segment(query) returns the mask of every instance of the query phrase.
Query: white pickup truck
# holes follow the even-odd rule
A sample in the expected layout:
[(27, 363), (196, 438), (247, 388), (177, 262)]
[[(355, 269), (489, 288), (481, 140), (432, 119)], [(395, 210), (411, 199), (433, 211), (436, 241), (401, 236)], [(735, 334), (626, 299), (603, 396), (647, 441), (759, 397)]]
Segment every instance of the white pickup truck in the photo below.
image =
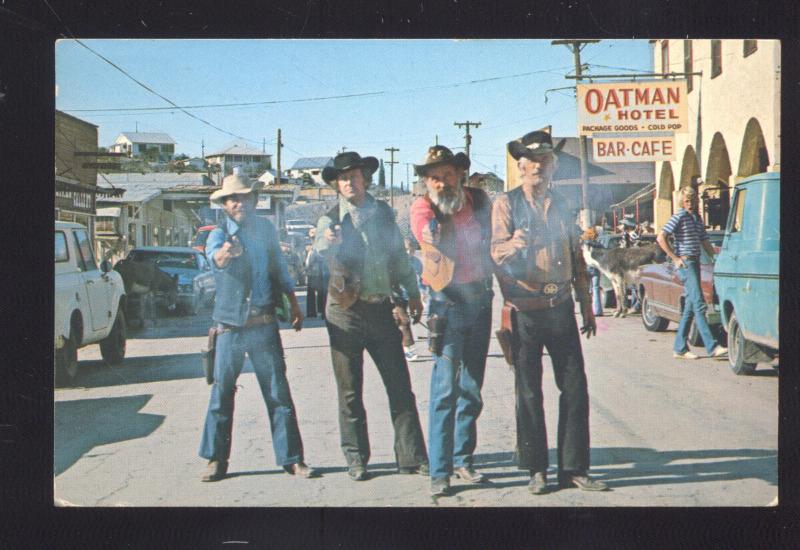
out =
[(85, 226), (75, 223), (55, 221), (55, 315), (54, 320), (55, 376), (57, 385), (67, 385), (74, 382), (78, 372), (77, 349), (86, 345), (99, 342), (103, 359), (109, 364), (118, 364), (123, 361), (126, 347), (126, 321), (125, 317), (126, 299), (122, 278), (116, 271), (112, 271), (109, 261), (103, 261), (99, 269), (94, 256), (92, 243)]

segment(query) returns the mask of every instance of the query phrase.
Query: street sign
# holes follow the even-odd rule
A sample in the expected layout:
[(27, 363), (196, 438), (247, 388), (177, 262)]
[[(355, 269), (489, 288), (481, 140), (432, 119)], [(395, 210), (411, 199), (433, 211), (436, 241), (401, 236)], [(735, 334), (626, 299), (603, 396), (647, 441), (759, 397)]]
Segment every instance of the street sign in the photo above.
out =
[(599, 133), (619, 133), (636, 134), (646, 132), (688, 132), (688, 113), (686, 80), (660, 80), (645, 82), (626, 82), (581, 84), (577, 84), (578, 110), (578, 135), (594, 136)]
[(600, 163), (666, 161), (675, 160), (675, 141), (674, 134), (670, 132), (657, 132), (632, 136), (624, 133), (616, 134), (594, 134), (592, 139), (593, 155), (594, 161)]

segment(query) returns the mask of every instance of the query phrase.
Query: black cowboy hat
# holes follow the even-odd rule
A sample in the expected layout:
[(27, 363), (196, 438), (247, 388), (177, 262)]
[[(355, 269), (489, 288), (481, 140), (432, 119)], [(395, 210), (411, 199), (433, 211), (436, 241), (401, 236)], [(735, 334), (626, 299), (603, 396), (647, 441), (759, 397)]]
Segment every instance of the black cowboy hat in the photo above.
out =
[(566, 139), (563, 139), (553, 148), (551, 133), (540, 130), (530, 132), (517, 140), (509, 142), (507, 146), (509, 154), (517, 161), (522, 157), (531, 158), (537, 155), (542, 155), (550, 153), (558, 153), (563, 147)]
[(379, 162), (375, 157), (370, 156), (362, 158), (356, 151), (348, 151), (339, 154), (334, 158), (332, 166), (326, 166), (322, 172), (322, 177), (325, 182), (335, 187), (335, 180), (340, 173), (354, 168), (362, 168), (369, 172), (370, 177), (377, 169)]
[(470, 165), (470, 160), (463, 151), (454, 155), (450, 149), (442, 145), (436, 145), (428, 148), (428, 150), (421, 165), (414, 164), (415, 173), (419, 176), (424, 176), (427, 169), (444, 164), (449, 164), (462, 169), (467, 170)]

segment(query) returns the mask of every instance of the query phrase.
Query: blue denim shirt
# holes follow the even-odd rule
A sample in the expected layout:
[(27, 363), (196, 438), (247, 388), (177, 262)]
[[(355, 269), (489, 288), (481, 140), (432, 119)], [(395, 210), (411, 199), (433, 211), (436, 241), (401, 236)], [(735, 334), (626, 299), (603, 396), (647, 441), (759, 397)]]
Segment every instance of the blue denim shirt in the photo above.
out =
[[(275, 248), (278, 261), (278, 278), (284, 292), (294, 292), (294, 286), (282, 255), (274, 226), (269, 220), (254, 216), (250, 217), (240, 226), (234, 221), (226, 216), (222, 223), (226, 224), (228, 234), (238, 237), (249, 261), (251, 288), (249, 304), (255, 307), (272, 306), (272, 291), (269, 270), (270, 249)], [(213, 260), (214, 255), (225, 241), (225, 235), (222, 229), (216, 228), (209, 235), (206, 244), (205, 252), (215, 274), (231, 269), (234, 261), (224, 268), (219, 268)], [(226, 299), (218, 291), (216, 300)], [(229, 309), (227, 304), (218, 304), (224, 309)]]

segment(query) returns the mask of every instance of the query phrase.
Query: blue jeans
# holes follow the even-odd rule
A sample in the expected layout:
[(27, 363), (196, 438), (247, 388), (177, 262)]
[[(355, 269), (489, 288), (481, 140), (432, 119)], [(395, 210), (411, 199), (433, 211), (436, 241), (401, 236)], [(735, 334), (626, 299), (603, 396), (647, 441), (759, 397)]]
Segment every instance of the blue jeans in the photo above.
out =
[(600, 271), (594, 268), (590, 269), (591, 279), (592, 309), (595, 316), (603, 315), (603, 310), (601, 298), (600, 283)]
[(215, 359), (214, 379), (199, 452), (201, 457), (211, 460), (227, 461), (230, 455), (236, 381), (244, 365), (245, 353), (249, 356), (266, 404), (271, 426), (273, 447), (278, 465), (285, 466), (303, 461), (303, 449), (295, 411), (288, 384), (282, 346), (276, 323), (245, 328), (235, 328), (218, 335)]
[(435, 362), (431, 378), (429, 417), (429, 451), (430, 473), (432, 479), (446, 477), (452, 474), (454, 467), (471, 467), (477, 440), (476, 421), (482, 409), (481, 389), (483, 382), (490, 336), (492, 311), (491, 306), (492, 293), (488, 293), (476, 302), (453, 304), (432, 300), (430, 306), (430, 315), (446, 316), (447, 320), (441, 355), (434, 355)]
[(684, 260), (686, 268), (678, 268), (678, 275), (684, 284), (685, 303), (682, 315), (677, 331), (673, 348), (676, 353), (683, 353), (688, 350), (687, 341), (688, 333), (693, 317), (706, 349), (710, 355), (716, 346), (716, 340), (710, 329), (705, 316), (707, 306), (703, 297), (700, 284), (700, 263), (695, 260)]

